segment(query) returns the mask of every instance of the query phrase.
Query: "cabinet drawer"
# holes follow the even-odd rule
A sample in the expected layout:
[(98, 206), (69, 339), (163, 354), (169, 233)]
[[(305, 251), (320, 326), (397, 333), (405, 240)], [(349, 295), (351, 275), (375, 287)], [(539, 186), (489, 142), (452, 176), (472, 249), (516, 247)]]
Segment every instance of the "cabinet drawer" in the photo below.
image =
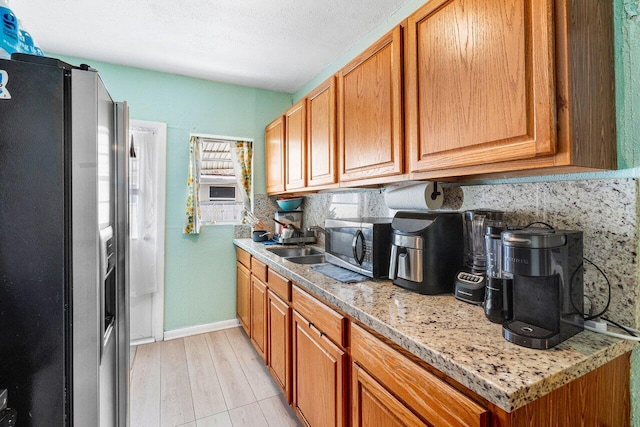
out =
[(236, 253), (237, 261), (244, 265), (247, 268), (251, 268), (251, 255), (247, 252), (244, 250), (237, 247), (236, 248)]
[(296, 286), (292, 286), (292, 306), (295, 310), (312, 323), (315, 328), (339, 345), (345, 347), (345, 334), (346, 318), (325, 304), (300, 289)]
[(267, 265), (258, 260), (254, 256), (251, 259), (251, 273), (265, 283), (267, 282)]
[(286, 302), (291, 302), (291, 282), (286, 278), (282, 276), (273, 270), (269, 269), (268, 274), (268, 285), (272, 292), (273, 292)]
[(364, 330), (356, 325), (352, 324), (351, 331), (351, 352), (354, 363), (360, 366), (372, 375), (392, 393), (405, 403), (408, 407), (431, 425), (466, 426), (489, 426), (489, 412), (457, 390)]

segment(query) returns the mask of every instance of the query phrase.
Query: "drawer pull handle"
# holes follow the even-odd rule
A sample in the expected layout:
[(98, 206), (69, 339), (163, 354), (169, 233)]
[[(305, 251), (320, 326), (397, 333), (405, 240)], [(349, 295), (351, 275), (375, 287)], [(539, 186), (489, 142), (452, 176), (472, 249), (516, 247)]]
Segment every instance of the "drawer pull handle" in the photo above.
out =
[(314, 323), (309, 321), (309, 328), (313, 330), (315, 332), (321, 337), (324, 337), (326, 334), (320, 330), (316, 327), (315, 327)]

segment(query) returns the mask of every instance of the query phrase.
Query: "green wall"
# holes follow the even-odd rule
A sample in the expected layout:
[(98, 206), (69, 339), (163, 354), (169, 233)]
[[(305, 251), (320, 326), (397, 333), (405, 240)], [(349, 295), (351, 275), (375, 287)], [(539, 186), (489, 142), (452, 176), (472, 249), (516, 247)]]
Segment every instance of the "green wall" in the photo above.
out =
[(166, 208), (165, 305), (165, 331), (226, 320), (235, 318), (235, 253), (233, 243), (233, 226), (203, 226), (199, 236), (183, 235), (181, 231), (186, 198), (186, 184), (188, 164), (188, 142), (190, 133), (202, 133), (254, 138), (254, 192), (265, 194), (264, 165), (264, 126), (291, 105), (291, 95), (122, 66), (85, 59), (60, 57), (73, 64), (87, 63), (98, 70), (112, 97), (116, 100), (128, 100), (131, 119), (167, 122)]
[[(633, 176), (640, 177), (640, 16), (640, 0), (614, 0), (616, 22), (616, 78), (617, 100), (618, 152), (619, 168), (634, 168)], [(640, 348), (635, 349), (632, 356), (631, 383), (632, 424), (640, 427)]]

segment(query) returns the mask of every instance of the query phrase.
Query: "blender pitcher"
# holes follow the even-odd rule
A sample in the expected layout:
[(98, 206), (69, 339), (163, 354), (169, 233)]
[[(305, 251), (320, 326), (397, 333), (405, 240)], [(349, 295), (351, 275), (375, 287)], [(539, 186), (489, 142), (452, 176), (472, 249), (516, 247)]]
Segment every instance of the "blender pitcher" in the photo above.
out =
[(471, 272), (484, 273), (486, 269), (485, 237), (485, 227), (490, 223), (494, 225), (498, 225), (503, 221), (504, 211), (492, 210), (470, 210), (464, 212), (465, 253), (465, 262), (466, 266)]
[(486, 279), (485, 275), (486, 265), (486, 261), (485, 242), (484, 238), (486, 225), (490, 223), (496, 225), (500, 225), (504, 215), (504, 211), (479, 209), (464, 211), (464, 223), (465, 265), (463, 269), (456, 274), (455, 281), (454, 296), (458, 299), (472, 304), (483, 305), (485, 298), (485, 293)]
[(509, 273), (505, 273), (502, 268), (502, 246), (501, 233), (509, 228), (503, 225), (488, 225), (486, 228), (485, 240), (486, 258), (486, 288), (484, 306), (484, 311), (487, 318), (494, 323), (501, 323), (506, 320), (510, 320), (512, 316), (512, 312), (511, 291), (512, 281)]

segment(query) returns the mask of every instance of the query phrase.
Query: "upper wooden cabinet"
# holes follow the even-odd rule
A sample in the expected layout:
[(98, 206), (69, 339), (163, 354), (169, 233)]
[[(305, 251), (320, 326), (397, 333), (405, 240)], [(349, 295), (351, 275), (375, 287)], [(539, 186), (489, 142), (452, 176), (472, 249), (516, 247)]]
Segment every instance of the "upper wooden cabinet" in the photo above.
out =
[[(578, 2), (542, 0), (432, 0), (409, 17), (407, 23), (405, 61), (406, 134), (409, 151), (409, 170), (412, 178), (448, 177), (536, 169), (551, 168), (547, 172), (579, 171), (586, 169), (615, 168), (615, 101), (613, 87), (612, 19), (610, 2), (600, 1)], [(559, 171), (558, 166), (569, 167)]]
[(341, 182), (384, 177), (403, 173), (404, 164), (402, 89), (402, 27), (397, 27), (386, 35), (344, 67), (338, 74), (338, 135), (339, 157), (339, 178)]
[(336, 91), (335, 76), (333, 76), (319, 86), (307, 96), (307, 124), (308, 128), (307, 153), (307, 187), (325, 186), (337, 183), (336, 150)]
[(266, 190), (268, 194), (278, 193), (285, 191), (285, 129), (284, 116), (280, 116), (266, 127), (265, 132), (265, 156), (266, 178)]
[(554, 153), (556, 149), (555, 132), (553, 49), (553, 27), (550, 23), (553, 0), (433, 0), (408, 18), (406, 64), (407, 134), (410, 150), (410, 172), (441, 169), (525, 158)]
[[(335, 80), (337, 161), (333, 160), (333, 78), (321, 85), (287, 113), (287, 138), (295, 145), (287, 149), (288, 187), (284, 185), (283, 137), (275, 121), (267, 129), (267, 190), (270, 194), (292, 190), (312, 190), (338, 185), (343, 187), (387, 183), (404, 179), (446, 179), (520, 176), (616, 169), (616, 117), (612, 2), (604, 0), (581, 1), (563, 0), (429, 0), (403, 23), (374, 44), (339, 71)], [(302, 114), (305, 102), (307, 107), (305, 159), (304, 120), (293, 115)]]
[(306, 130), (306, 98), (301, 100), (291, 107), (285, 114), (285, 134), (286, 158), (285, 162), (286, 176), (286, 181), (285, 190), (303, 189), (306, 185), (306, 147), (307, 143)]

